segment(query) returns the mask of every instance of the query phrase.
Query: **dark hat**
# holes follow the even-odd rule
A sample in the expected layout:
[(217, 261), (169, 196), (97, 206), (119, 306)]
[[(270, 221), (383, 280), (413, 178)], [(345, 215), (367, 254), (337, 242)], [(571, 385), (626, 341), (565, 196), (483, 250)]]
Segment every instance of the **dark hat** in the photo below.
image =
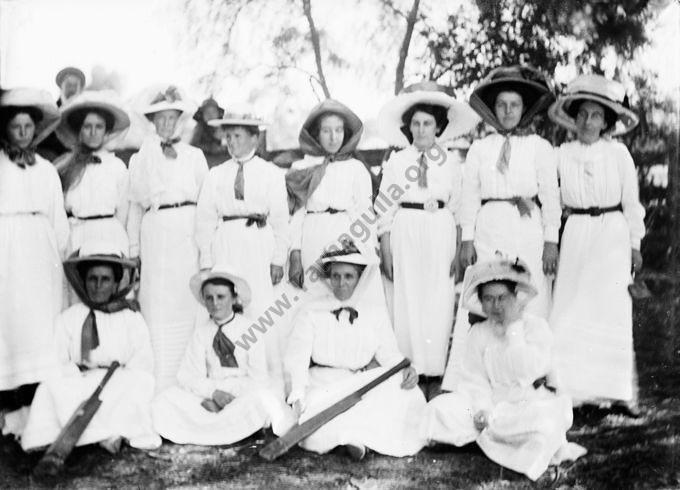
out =
[(85, 74), (81, 70), (73, 66), (69, 66), (64, 68), (58, 72), (55, 78), (56, 85), (60, 88), (64, 78), (68, 75), (73, 75), (79, 78), (83, 87), (85, 86), (86, 80)]
[(201, 105), (193, 115), (193, 119), (198, 122), (202, 121), (202, 114), (205, 109), (209, 107), (213, 107), (217, 109), (218, 113), (218, 117), (221, 118), (224, 114), (225, 110), (221, 107), (219, 105), (217, 101), (211, 97), (209, 97), (203, 101)]

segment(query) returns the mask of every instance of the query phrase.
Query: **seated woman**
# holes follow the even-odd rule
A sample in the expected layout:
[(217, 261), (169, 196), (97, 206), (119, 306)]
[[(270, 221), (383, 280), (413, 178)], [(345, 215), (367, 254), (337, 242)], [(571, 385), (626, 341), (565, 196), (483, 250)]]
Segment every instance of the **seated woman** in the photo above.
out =
[(209, 445), (222, 445), (235, 443), (270, 425), (277, 433), (288, 430), (294, 422), (291, 412), (284, 402), (269, 385), (264, 343), (252, 340), (251, 321), (241, 314), (250, 301), (251, 293), (248, 283), (228, 266), (217, 265), (212, 270), (198, 273), (191, 280), (190, 286), (195, 298), (206, 307), (211, 318), (196, 327), (177, 374), (179, 385), (168, 388), (157, 396), (153, 404), (153, 418), (156, 429), (165, 438), (177, 443)]
[[(377, 263), (373, 263), (350, 242), (344, 242), (342, 249), (324, 253), (320, 260), (327, 278), (328, 292), (326, 296), (308, 304), (301, 312), (291, 334), (284, 362), (285, 367), (291, 378), (291, 390), (287, 401), (296, 409), (300, 424), (378, 376), (401, 361), (403, 357), (399, 350), (385, 310), (385, 306), (362, 302), (363, 295), (378, 272)], [(362, 459), (367, 447), (383, 454), (394, 456), (415, 455), (423, 446), (426, 441), (419, 436), (418, 425), (426, 405), (422, 391), (415, 389), (418, 379), (417, 372), (412, 366), (403, 371), (403, 376), (394, 376), (367, 393), (356, 405), (327, 423), (301, 443), (302, 448), (323, 454), (338, 446), (345, 446), (353, 458)]]
[(117, 361), (121, 364), (104, 388), (100, 396), (102, 403), (76, 445), (99, 443), (111, 452), (117, 452), (124, 437), (131, 446), (142, 449), (153, 449), (160, 446), (161, 440), (152, 428), (150, 407), (154, 387), (153, 358), (147, 325), (139, 312), (136, 303), (125, 299), (132, 286), (136, 263), (104, 243), (87, 242), (63, 264), (66, 276), (82, 301), (62, 312), (55, 321), (55, 342), (61, 364), (53, 376), (38, 386), (21, 439), (23, 450), (43, 448), (53, 442), (81, 402), (89, 398), (99, 384), (111, 363)]
[(524, 474), (533, 480), (538, 479), (550, 465), (585, 454), (586, 450), (576, 444), (567, 442), (565, 435), (572, 423), (572, 407), (570, 398), (555, 389), (552, 371), (552, 336), (546, 320), (523, 312), (526, 302), (537, 294), (526, 265), (521, 260), (497, 259), (476, 264), (468, 271), (470, 281), (462, 299), (471, 312), (479, 312), (479, 301), (486, 320), (473, 325), (467, 339), (460, 384), (457, 392), (439, 395), (429, 403), (423, 433), (429, 440), (461, 446), (475, 441), (489, 458), (501, 465)]

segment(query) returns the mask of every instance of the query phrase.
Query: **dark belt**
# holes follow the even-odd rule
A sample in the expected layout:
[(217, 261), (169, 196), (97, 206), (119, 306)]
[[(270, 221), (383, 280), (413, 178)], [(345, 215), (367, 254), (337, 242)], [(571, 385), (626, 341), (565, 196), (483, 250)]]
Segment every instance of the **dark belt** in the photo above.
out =
[(399, 203), (400, 207), (408, 209), (429, 210), (441, 209), (445, 207), (446, 203), (440, 200), (433, 200), (426, 203), (404, 202)]
[(67, 217), (85, 221), (90, 220), (96, 220), (114, 218), (115, 216), (114, 214), (100, 215), (95, 215), (83, 217), (73, 215), (71, 212), (67, 212)]
[(267, 223), (267, 215), (263, 214), (257, 214), (255, 213), (253, 214), (234, 215), (228, 216), (223, 216), (222, 218), (223, 222), (228, 222), (226, 221), (245, 219), (246, 221), (246, 226), (249, 227), (253, 225), (253, 224), (257, 224), (258, 228), (263, 228)]
[(158, 210), (177, 208), (188, 206), (195, 206), (197, 202), (189, 201), (184, 201), (184, 202), (169, 204), (163, 204), (158, 207)]
[[(523, 197), (517, 196), (513, 197), (507, 198), (485, 198), (480, 201), (483, 206), (489, 202), (508, 202), (516, 206), (517, 206), (520, 201)], [(533, 202), (540, 208), (542, 205), (540, 201), (536, 195), (528, 199)]]
[(575, 208), (567, 207), (565, 210), (568, 215), (588, 215), (592, 217), (596, 217), (607, 213), (618, 212), (622, 212), (623, 210), (621, 203), (617, 204), (618, 205), (607, 207), (599, 207), (579, 208)]
[[(310, 359), (310, 363), (309, 367), (310, 369), (316, 367), (324, 368), (343, 369), (348, 369), (346, 368), (342, 368), (335, 366), (329, 366), (321, 364), (319, 364)], [(373, 368), (375, 365), (372, 361), (366, 365), (358, 369), (353, 369), (355, 370), (349, 369), (349, 370), (356, 373), (357, 372), (364, 372), (368, 370)]]
[(320, 214), (324, 213), (333, 214), (344, 212), (346, 211), (344, 210), (338, 209), (330, 207), (323, 210), (315, 211), (307, 210), (307, 214)]

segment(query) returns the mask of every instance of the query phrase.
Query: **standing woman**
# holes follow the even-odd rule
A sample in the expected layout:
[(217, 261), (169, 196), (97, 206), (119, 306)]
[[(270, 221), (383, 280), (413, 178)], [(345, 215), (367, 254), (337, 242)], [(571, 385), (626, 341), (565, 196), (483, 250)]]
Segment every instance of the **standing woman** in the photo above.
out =
[(59, 112), (47, 92), (27, 88), (19, 88), (6, 91), (0, 100), (0, 356), (0, 411), (13, 410), (30, 404), (36, 385), (51, 373), (56, 359), (53, 355), (52, 326), (55, 315), (62, 310), (62, 274), (61, 261), (68, 239), (68, 224), (63, 205), (63, 197), (57, 173), (52, 164), (35, 153), (35, 147), (59, 124)]
[(454, 270), (457, 260), (457, 215), (461, 189), (461, 170), (455, 158), (436, 143), (467, 133), (479, 120), (467, 104), (459, 102), (440, 91), (433, 91), (430, 83), (413, 87), (414, 91), (402, 93), (386, 105), (379, 114), (379, 124), (388, 143), (407, 147), (391, 156), (384, 166), (379, 195), (374, 205), (380, 216), (378, 227), (382, 265), (385, 276), (394, 283), (394, 328), (400, 350), (411, 360), (419, 374), (429, 377), (440, 377), (444, 372), (449, 339), (453, 321), (454, 293)]
[[(497, 251), (519, 257), (527, 263), (539, 294), (526, 307), (528, 312), (547, 318), (550, 310), (551, 286), (548, 276), (555, 274), (558, 257), (558, 236), (561, 214), (555, 155), (550, 143), (532, 132), (529, 126), (536, 115), (547, 108), (554, 99), (549, 82), (541, 73), (528, 66), (516, 66), (496, 68), (475, 88), (469, 102), (486, 123), (498, 131), (473, 142), (466, 157), (461, 208), (462, 243), (461, 248), (461, 266), (465, 268), (477, 261), (491, 260)], [(453, 389), (455, 377), (447, 374), (459, 368), (468, 329), (467, 309), (459, 308), (450, 358), (444, 385), (446, 389)]]
[(128, 186), (129, 182), (127, 168), (123, 162), (103, 147), (106, 143), (130, 125), (129, 117), (112, 91), (86, 91), (77, 96), (62, 110), (62, 120), (56, 131), (61, 141), (73, 150), (54, 162), (61, 178), (66, 211), (71, 228), (68, 253), (78, 250), (83, 243), (94, 239), (105, 242), (127, 254), (130, 250), (126, 227), (129, 204)]
[(551, 324), (555, 332), (557, 363), (563, 384), (578, 403), (619, 403), (625, 413), (634, 414), (636, 410), (632, 316), (632, 303), (626, 286), (631, 282), (630, 271), (638, 272), (642, 265), (640, 242), (645, 233), (644, 218), (645, 211), (639, 200), (637, 173), (629, 151), (623, 144), (610, 138), (631, 131), (638, 123), (638, 117), (629, 109), (623, 86), (598, 75), (582, 75), (570, 83), (564, 96), (551, 106), (549, 114), (553, 121), (576, 133), (577, 140), (564, 144), (557, 150), (562, 200), (568, 217), (563, 234), (559, 270), (556, 282)]
[[(358, 220), (372, 222), (372, 184), (370, 175), (364, 164), (353, 156), (363, 131), (363, 124), (356, 114), (343, 104), (332, 99), (327, 99), (314, 107), (301, 128), (299, 138), (300, 146), (305, 155), (304, 159), (293, 163), (285, 178), (291, 200), (293, 217), (291, 223), (292, 242), (290, 256), (289, 278), (297, 287), (310, 286), (305, 281), (305, 276), (320, 256), (326, 245), (339, 239), (341, 235), (349, 233), (353, 223)], [(365, 235), (360, 238), (367, 243), (366, 250), (372, 253), (375, 248), (375, 233), (371, 233), (366, 223)], [(362, 213), (370, 219), (362, 218)]]
[(129, 169), (131, 201), (128, 222), (131, 257), (139, 256), (142, 264), (139, 298), (142, 313), (149, 327), (155, 360), (156, 391), (175, 384), (177, 371), (193, 328), (198, 305), (186, 285), (199, 268), (197, 247), (194, 238), (196, 203), (203, 180), (209, 169), (201, 150), (180, 141), (178, 135), (184, 123), (193, 112), (191, 105), (175, 86), (168, 86), (150, 96), (143, 112), (153, 124), (155, 133), (145, 138), (138, 153), (131, 158)]

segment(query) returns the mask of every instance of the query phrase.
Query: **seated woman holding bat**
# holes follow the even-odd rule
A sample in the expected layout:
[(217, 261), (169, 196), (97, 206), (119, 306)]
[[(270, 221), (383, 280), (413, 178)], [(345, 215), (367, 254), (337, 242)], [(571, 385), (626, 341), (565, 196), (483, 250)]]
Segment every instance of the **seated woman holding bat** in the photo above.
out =
[[(141, 449), (154, 449), (160, 446), (162, 440), (153, 429), (150, 410), (154, 387), (153, 358), (147, 325), (139, 312), (135, 301), (126, 299), (134, 284), (136, 261), (124, 258), (123, 254), (108, 244), (91, 241), (85, 243), (64, 262), (64, 270), (67, 278), (82, 302), (74, 305), (62, 312), (55, 320), (55, 344), (61, 365), (56, 367), (54, 375), (39, 386), (33, 400), (25, 427), (20, 436), (23, 450), (39, 449), (82, 431), (77, 439), (76, 446), (99, 443), (111, 452), (117, 452), (123, 438), (132, 446)], [(92, 414), (83, 412), (80, 418), (72, 417), (92, 395), (103, 380), (108, 369), (116, 360), (120, 364), (103, 388), (99, 396), (100, 404), (83, 405), (86, 412), (95, 411), (89, 423), (82, 421)]]
[[(329, 247), (318, 262), (328, 290), (325, 296), (311, 303), (300, 313), (291, 333), (284, 363), (291, 380), (291, 389), (288, 400), (298, 415), (301, 424), (378, 377), (404, 359), (399, 350), (384, 305), (376, 305), (362, 300), (366, 287), (379, 272), (377, 263), (361, 253), (351, 241), (345, 241), (339, 251), (337, 246)], [(368, 448), (382, 454), (400, 457), (417, 453), (425, 443), (417, 429), (426, 404), (423, 393), (417, 388), (418, 376), (414, 367), (406, 367), (400, 375), (391, 377), (371, 390), (346, 411), (329, 420), (300, 443), (304, 449), (319, 453), (325, 453), (342, 445), (352, 458), (359, 460), (363, 458)]]
[(286, 431), (294, 422), (292, 412), (284, 402), (282, 394), (278, 394), (267, 374), (265, 342), (251, 328), (253, 322), (242, 315), (243, 308), (248, 306), (252, 293), (247, 282), (228, 265), (218, 264), (212, 270), (199, 272), (191, 278), (190, 287), (197, 300), (206, 307), (210, 317), (195, 328), (177, 374), (179, 385), (167, 388), (154, 399), (152, 411), (155, 429), (165, 438), (181, 444), (216, 445), (233, 444), (271, 425), (275, 431)]
[(477, 263), (468, 270), (470, 281), (462, 299), (469, 311), (486, 316), (486, 320), (474, 325), (468, 335), (459, 383), (455, 392), (442, 394), (429, 402), (423, 433), (429, 440), (460, 446), (476, 441), (484, 453), (495, 462), (537, 480), (549, 466), (584, 455), (587, 450), (576, 444), (567, 442), (566, 433), (572, 423), (572, 400), (556, 388), (553, 370), (551, 330), (544, 319), (524, 313), (524, 305), (537, 294), (526, 264), (520, 260), (498, 257), (493, 260)]

